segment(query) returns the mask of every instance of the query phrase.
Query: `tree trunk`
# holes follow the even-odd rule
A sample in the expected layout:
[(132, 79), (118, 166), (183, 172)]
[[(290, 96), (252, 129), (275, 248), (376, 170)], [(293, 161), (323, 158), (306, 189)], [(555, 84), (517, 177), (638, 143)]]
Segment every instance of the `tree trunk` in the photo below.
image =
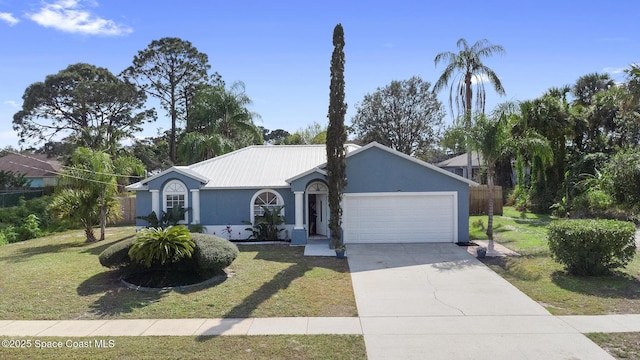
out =
[(105, 240), (106, 220), (106, 210), (104, 204), (102, 207), (101, 205), (100, 216), (100, 241)]
[[(471, 73), (467, 72), (465, 75), (465, 130), (468, 136), (470, 133), (472, 125), (472, 100), (471, 77)], [(467, 179), (472, 179), (472, 163), (471, 146), (470, 141), (467, 141), (466, 147), (467, 155)]]
[(489, 241), (489, 250), (494, 250), (493, 233), (493, 223), (494, 201), (494, 191), (493, 168), (492, 159), (487, 159), (487, 181), (489, 192), (488, 206), (487, 209), (488, 221), (486, 233), (488, 237)]
[(85, 224), (85, 232), (86, 242), (89, 243), (94, 242), (97, 240), (95, 236), (93, 231), (93, 227), (89, 224)]

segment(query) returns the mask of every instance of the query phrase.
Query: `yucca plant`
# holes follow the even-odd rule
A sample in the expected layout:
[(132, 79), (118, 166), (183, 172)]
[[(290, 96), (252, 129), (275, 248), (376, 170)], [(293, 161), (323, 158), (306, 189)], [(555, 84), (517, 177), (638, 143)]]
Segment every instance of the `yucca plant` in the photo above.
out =
[(195, 246), (188, 229), (182, 225), (170, 226), (164, 229), (160, 228), (149, 228), (140, 230), (136, 235), (136, 238), (128, 251), (129, 256), (134, 262), (142, 264), (149, 269), (153, 263), (163, 265), (176, 262), (184, 258), (189, 258), (192, 256)]

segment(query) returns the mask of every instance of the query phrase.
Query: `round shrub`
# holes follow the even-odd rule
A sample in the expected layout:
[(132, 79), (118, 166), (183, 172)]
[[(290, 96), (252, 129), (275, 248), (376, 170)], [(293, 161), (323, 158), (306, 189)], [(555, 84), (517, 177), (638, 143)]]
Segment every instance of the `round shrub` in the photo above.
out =
[(99, 256), (99, 260), (100, 264), (106, 267), (112, 268), (116, 268), (131, 265), (131, 260), (128, 254), (130, 248), (135, 238), (132, 237), (118, 242), (110, 246), (103, 251)]
[(237, 246), (229, 241), (212, 235), (196, 233), (192, 233), (191, 237), (195, 244), (195, 250), (192, 257), (193, 265), (198, 273), (207, 277), (223, 273), (225, 268), (227, 267), (235, 260), (239, 253)]
[(598, 275), (605, 274), (612, 269), (626, 266), (634, 257), (636, 248), (635, 239), (635, 227), (633, 223), (613, 220), (569, 220), (550, 224), (548, 230), (549, 247), (553, 258), (559, 263), (564, 265), (568, 272), (578, 275)]

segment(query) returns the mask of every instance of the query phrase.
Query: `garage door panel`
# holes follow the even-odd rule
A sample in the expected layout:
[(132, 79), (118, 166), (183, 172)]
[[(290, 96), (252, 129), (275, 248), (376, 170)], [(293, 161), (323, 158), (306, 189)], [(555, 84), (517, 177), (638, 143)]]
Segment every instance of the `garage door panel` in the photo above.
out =
[(356, 195), (345, 195), (344, 202), (344, 234), (346, 243), (431, 242), (454, 242), (454, 233), (455, 221), (454, 206), (455, 196), (450, 193), (445, 194), (437, 193), (415, 193), (411, 194), (382, 193), (378, 194)]

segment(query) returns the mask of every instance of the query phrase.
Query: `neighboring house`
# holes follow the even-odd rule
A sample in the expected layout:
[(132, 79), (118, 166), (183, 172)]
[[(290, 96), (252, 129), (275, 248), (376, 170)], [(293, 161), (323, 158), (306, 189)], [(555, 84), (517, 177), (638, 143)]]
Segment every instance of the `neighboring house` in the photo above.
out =
[(53, 158), (49, 158), (43, 154), (22, 154), (12, 153), (0, 158), (0, 171), (11, 172), (16, 175), (22, 174), (31, 182), (30, 186), (33, 188), (39, 188), (56, 185), (56, 175), (62, 170), (62, 164), (57, 160)]
[[(136, 192), (136, 215), (145, 216), (154, 211), (159, 214), (176, 206), (187, 208), (184, 223), (204, 225), (207, 233), (244, 240), (250, 235), (242, 221), (250, 221), (262, 211), (262, 206), (272, 207), (284, 205), (285, 227), (283, 238), (291, 239), (292, 245), (304, 245), (310, 237), (326, 237), (330, 236), (328, 224), (329, 216), (326, 171), (326, 150), (324, 145), (252, 146), (188, 166), (175, 166), (126, 188)], [(346, 170), (348, 182), (343, 199), (343, 238), (346, 243), (468, 242), (469, 187), (478, 184), (377, 143), (372, 143), (362, 147), (347, 145)], [(137, 226), (148, 225), (144, 220), (138, 220)]]
[[(466, 178), (468, 171), (468, 165), (467, 152), (458, 156), (443, 161), (436, 164), (438, 167), (455, 174)], [(482, 154), (474, 151), (472, 154), (472, 179), (477, 179), (480, 175), (483, 162)]]

